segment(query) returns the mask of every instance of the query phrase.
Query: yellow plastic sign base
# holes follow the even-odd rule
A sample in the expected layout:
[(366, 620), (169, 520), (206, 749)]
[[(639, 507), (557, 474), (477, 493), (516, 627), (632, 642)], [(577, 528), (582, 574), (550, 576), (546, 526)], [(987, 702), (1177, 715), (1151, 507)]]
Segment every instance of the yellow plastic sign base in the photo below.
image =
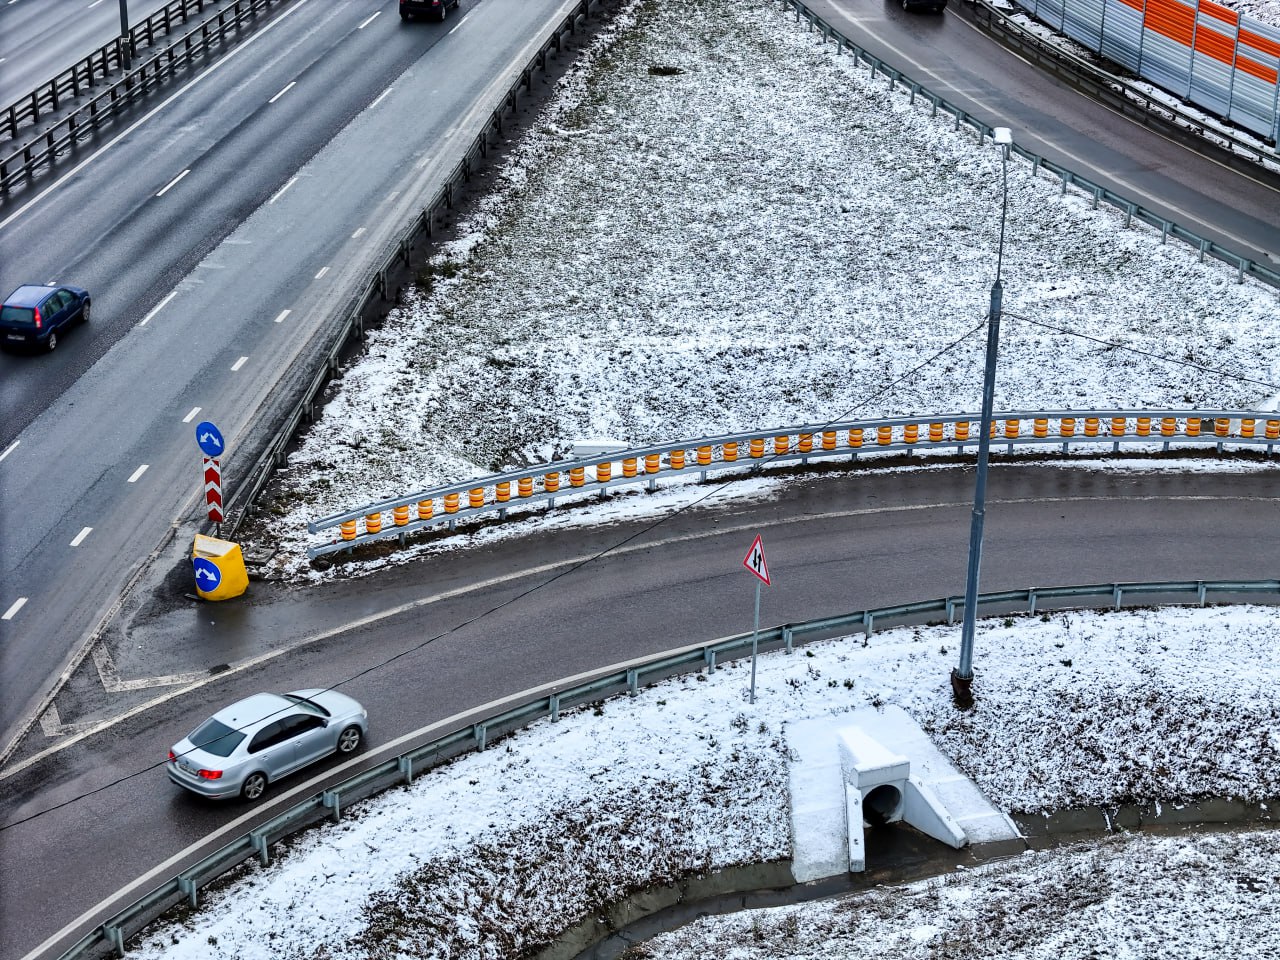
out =
[(196, 534), (192, 554), (196, 591), (202, 599), (217, 601), (235, 598), (243, 594), (247, 589), (249, 582), (241, 548), (237, 543), (203, 535)]

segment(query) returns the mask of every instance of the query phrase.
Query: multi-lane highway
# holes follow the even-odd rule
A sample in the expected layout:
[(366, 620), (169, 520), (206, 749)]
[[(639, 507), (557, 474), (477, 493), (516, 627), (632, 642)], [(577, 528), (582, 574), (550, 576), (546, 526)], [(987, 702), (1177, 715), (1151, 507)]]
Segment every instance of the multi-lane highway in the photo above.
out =
[[(230, 475), (261, 414), (296, 387), (295, 362), (319, 340), (384, 246), (429, 193), (565, 3), (559, 0), (469, 0), (448, 24), (402, 24), (386, 0), (299, 1), (224, 57), (176, 83), (0, 206), (0, 287), (58, 278), (94, 292), (94, 322), (69, 334), (52, 356), (0, 358), (0, 663), (3, 742), (27, 721), (59, 669), (108, 613), (133, 572), (156, 584), (166, 571), (145, 563), (172, 529), (194, 530), (197, 456), (191, 422), (214, 418), (231, 440)], [(624, 555), (590, 567), (353, 685), (353, 694), (376, 704), (373, 745), (464, 708), (548, 679), (744, 627), (748, 596), (728, 563), (746, 529), (770, 530), (770, 560), (780, 579), (765, 615), (772, 622), (959, 591), (970, 479), (960, 471), (916, 478), (806, 484), (758, 506), (685, 516)], [(249, 689), (326, 684), (486, 610), (539, 579), (533, 568), (591, 552), (618, 533), (553, 534), (336, 589), (258, 596), (209, 626), (192, 610), (187, 635), (153, 649), (168, 674), (233, 663), (346, 624), (361, 625), (157, 706), (1, 781), (5, 824), (147, 767), (203, 713)], [(913, 17), (880, 0), (841, 0), (821, 10), (848, 35), (989, 122), (1010, 124), (1021, 142), (1258, 259), (1280, 255), (1280, 202), (1264, 179), (1241, 177), (1086, 102), (986, 41), (959, 17)], [(1264, 576), (1279, 503), (1259, 476), (1126, 478), (1021, 469), (1001, 473), (993, 487), (984, 588), (1107, 579)], [(244, 811), (198, 804), (175, 794), (154, 768), (90, 798), (0, 832), (0, 957), (19, 957), (106, 896)], [(378, 612), (440, 594), (441, 600), (380, 620)], [(131, 676), (156, 670), (142, 654), (123, 664)]]

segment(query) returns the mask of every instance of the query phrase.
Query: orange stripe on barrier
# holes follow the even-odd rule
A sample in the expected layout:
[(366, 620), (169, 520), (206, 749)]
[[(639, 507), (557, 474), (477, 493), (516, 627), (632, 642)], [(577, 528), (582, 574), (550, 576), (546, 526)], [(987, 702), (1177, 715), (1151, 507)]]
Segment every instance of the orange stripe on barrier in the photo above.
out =
[(1144, 22), (1144, 28), (1150, 29), (1187, 47), (1191, 47), (1193, 38), (1195, 12), (1193, 8), (1174, 0), (1148, 0)]
[(1198, 7), (1200, 12), (1234, 26), (1238, 24), (1239, 16), (1236, 12), (1211, 0), (1200, 0)]
[(1235, 65), (1238, 70), (1273, 85), (1278, 83), (1278, 70), (1258, 63), (1248, 57), (1237, 55)]
[(1235, 51), (1234, 38), (1229, 38), (1202, 23), (1196, 33), (1194, 48), (1196, 52), (1229, 65), (1233, 62)]
[(1280, 58), (1280, 43), (1242, 27), (1237, 33), (1241, 44), (1246, 45), (1264, 53)]
[(1141, 13), (1143, 9), (1143, 3), (1139, 0), (1120, 0), (1120, 2)]

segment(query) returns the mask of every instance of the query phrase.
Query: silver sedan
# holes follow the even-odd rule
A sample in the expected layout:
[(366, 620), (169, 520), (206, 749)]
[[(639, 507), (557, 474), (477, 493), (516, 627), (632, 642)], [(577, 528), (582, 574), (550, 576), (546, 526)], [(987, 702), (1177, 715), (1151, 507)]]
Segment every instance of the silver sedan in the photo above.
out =
[(166, 766), (169, 778), (181, 787), (208, 798), (242, 797), (250, 801), (260, 798), (268, 784), (331, 754), (350, 754), (359, 748), (367, 732), (367, 712), (359, 702), (334, 690), (309, 689), (283, 694), (259, 693), (220, 710), (170, 749)]

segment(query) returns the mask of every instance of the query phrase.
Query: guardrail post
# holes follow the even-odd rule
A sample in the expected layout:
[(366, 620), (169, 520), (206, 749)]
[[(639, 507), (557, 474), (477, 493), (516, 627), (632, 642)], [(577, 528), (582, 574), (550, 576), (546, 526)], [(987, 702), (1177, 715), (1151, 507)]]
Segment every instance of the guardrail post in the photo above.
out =
[(1028, 590), (1029, 613), (1033, 615), (1036, 613), (1037, 595), (1037, 591), (1033, 588)]
[(549, 698), (549, 708), (551, 720), (558, 723), (560, 712), (560, 694), (552, 694)]
[(638, 692), (638, 670), (633, 668), (627, 671), (627, 683), (629, 696), (635, 697)]
[(709, 674), (714, 673), (716, 668), (716, 652), (712, 649), (705, 650), (705, 658), (708, 671)]
[(480, 723), (473, 726), (473, 736), (476, 742), (478, 751), (484, 751), (486, 747), (487, 735), (487, 724)]
[(104, 924), (102, 929), (104, 939), (122, 958), (125, 954), (123, 931), (119, 926)]
[(251, 844), (253, 848), (259, 856), (260, 862), (263, 867), (269, 866), (270, 858), (266, 833), (259, 831), (252, 831), (249, 835)]
[(322, 794), (322, 803), (324, 807), (332, 811), (334, 822), (340, 821), (340, 794), (336, 791), (324, 791)]
[(1203, 607), (1206, 601), (1206, 586), (1204, 581), (1197, 581), (1198, 604)]
[(194, 908), (198, 906), (198, 898), (197, 885), (193, 877), (178, 876), (177, 880), (178, 890), (188, 897), (190, 906)]
[(403, 755), (397, 758), (397, 769), (403, 778), (406, 785), (411, 784), (413, 779), (413, 762), (411, 756)]
[(1122, 603), (1123, 589), (1118, 583), (1114, 587), (1113, 597), (1114, 599), (1114, 609), (1119, 610)]
[(793, 653), (793, 632), (791, 626), (787, 626), (783, 628), (782, 636), (786, 653), (789, 655)]
[(874, 627), (874, 614), (868, 610), (863, 613), (864, 638), (869, 640), (872, 634)]
[(947, 625), (954, 625), (956, 603), (953, 598), (948, 597), (946, 600), (946, 621)]

